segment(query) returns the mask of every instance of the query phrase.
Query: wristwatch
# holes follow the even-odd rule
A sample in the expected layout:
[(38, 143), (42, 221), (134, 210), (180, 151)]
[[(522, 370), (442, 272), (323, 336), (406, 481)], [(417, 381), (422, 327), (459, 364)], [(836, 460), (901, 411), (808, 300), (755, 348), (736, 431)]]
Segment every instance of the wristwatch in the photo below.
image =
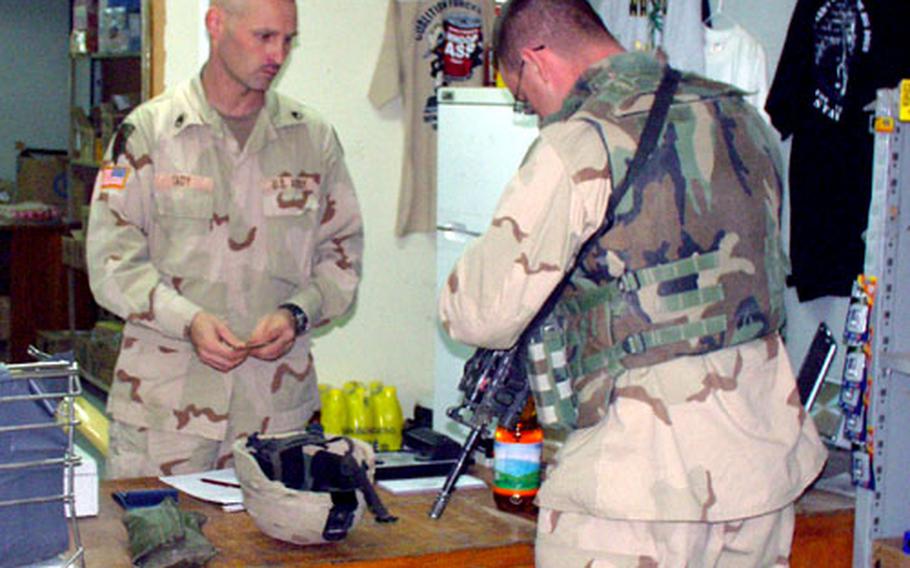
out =
[(292, 315), (294, 322), (295, 335), (301, 335), (307, 331), (309, 322), (307, 315), (301, 307), (292, 303), (284, 303), (279, 306), (279, 309), (285, 309)]

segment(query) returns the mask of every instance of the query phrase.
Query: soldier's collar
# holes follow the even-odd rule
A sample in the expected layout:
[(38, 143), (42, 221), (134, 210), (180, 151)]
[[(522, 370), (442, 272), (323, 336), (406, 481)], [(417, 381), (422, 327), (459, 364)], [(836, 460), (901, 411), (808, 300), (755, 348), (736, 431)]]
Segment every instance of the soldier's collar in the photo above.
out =
[[(197, 125), (208, 125), (221, 124), (222, 120), (218, 113), (207, 100), (201, 80), (201, 73), (192, 79), (184, 90), (184, 96), (180, 98), (172, 117), (171, 125), (177, 133), (190, 126)], [(269, 119), (269, 123), (276, 129), (286, 126), (299, 125), (307, 120), (307, 111), (305, 106), (279, 94), (270, 89), (266, 94), (264, 110)]]
[(655, 57), (642, 52), (625, 52), (604, 58), (590, 66), (578, 79), (564, 101), (560, 110), (542, 119), (541, 127), (567, 119), (578, 111), (591, 96), (597, 94), (606, 94), (607, 98), (617, 103), (617, 108), (621, 108), (621, 101), (629, 97), (655, 92), (661, 78), (663, 67)]

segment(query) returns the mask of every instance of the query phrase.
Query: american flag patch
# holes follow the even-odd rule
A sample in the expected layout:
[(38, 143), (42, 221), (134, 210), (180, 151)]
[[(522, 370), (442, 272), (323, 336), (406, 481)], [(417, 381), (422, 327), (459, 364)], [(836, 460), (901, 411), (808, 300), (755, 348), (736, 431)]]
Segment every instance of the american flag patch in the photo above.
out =
[(107, 166), (102, 169), (101, 190), (120, 190), (124, 189), (130, 172), (130, 168), (125, 166)]

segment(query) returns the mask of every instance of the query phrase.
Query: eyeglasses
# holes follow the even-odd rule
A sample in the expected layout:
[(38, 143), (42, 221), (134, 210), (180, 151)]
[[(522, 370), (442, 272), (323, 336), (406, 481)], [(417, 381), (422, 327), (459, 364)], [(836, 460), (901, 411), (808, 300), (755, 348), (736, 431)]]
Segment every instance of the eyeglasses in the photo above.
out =
[[(535, 114), (535, 111), (529, 101), (521, 97), (521, 87), (523, 72), (525, 65), (525, 59), (522, 57), (519, 68), (513, 107), (513, 111), (520, 114)], [(530, 50), (536, 52), (545, 49), (545, 45), (538, 45)]]

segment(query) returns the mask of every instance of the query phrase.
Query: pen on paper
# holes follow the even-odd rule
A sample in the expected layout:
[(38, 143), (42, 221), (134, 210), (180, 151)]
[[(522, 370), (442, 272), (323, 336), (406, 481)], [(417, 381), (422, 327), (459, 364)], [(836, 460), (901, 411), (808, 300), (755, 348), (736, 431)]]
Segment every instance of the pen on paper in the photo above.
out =
[(213, 479), (205, 478), (200, 479), (201, 482), (210, 484), (224, 487), (239, 488), (242, 486), (238, 483), (230, 482)]

